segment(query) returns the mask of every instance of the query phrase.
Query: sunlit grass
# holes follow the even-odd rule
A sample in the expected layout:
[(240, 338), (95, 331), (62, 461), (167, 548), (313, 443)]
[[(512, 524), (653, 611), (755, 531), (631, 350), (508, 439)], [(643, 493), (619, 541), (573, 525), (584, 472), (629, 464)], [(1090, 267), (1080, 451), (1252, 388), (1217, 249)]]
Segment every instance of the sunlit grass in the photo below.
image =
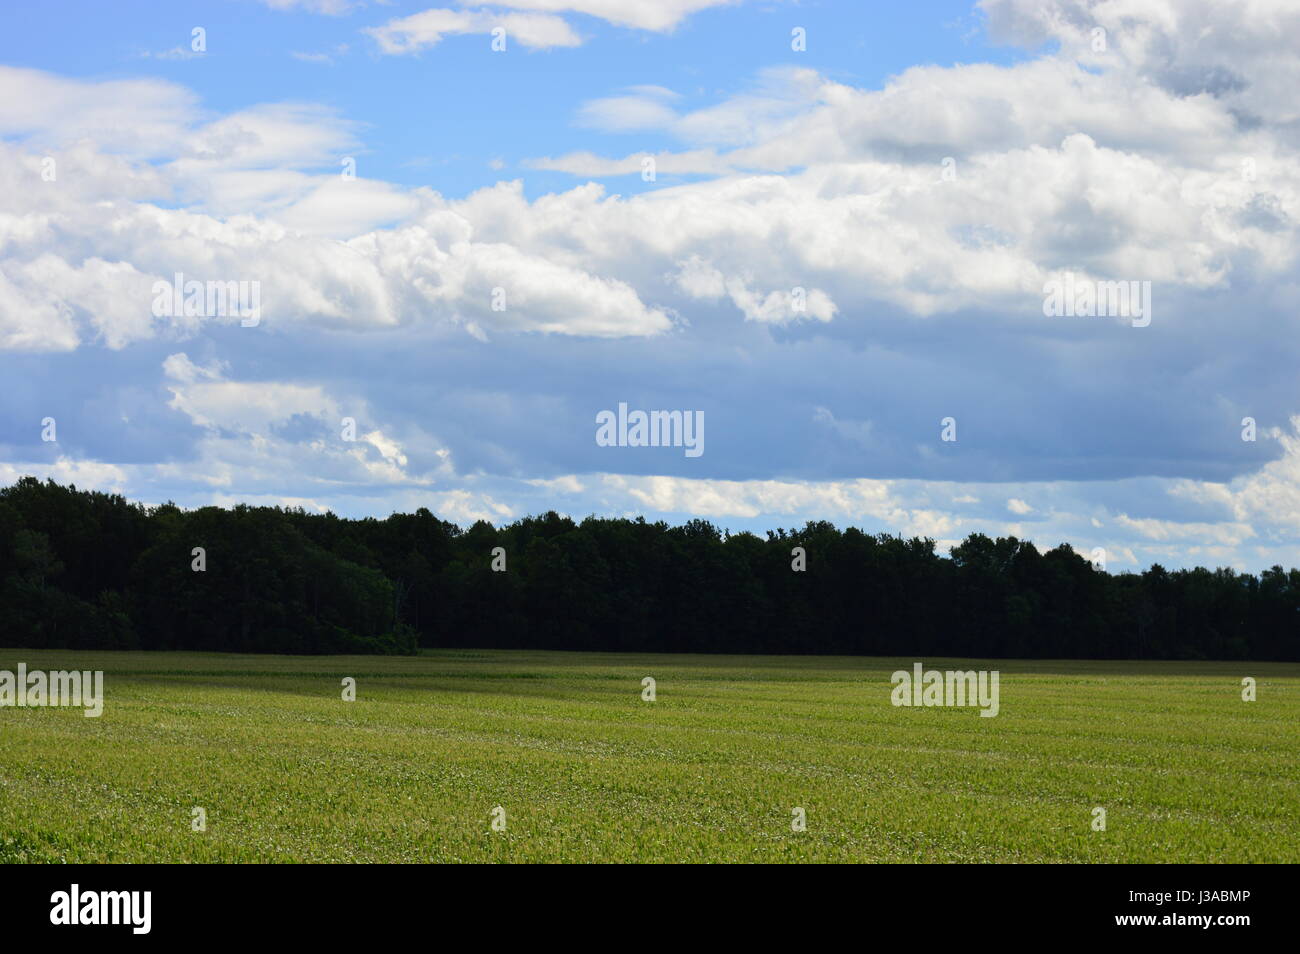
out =
[[(1300, 666), (1285, 664), (1140, 663), (965, 661), (959, 667), (1001, 670), (1001, 712), (981, 719), (977, 709), (894, 708), (888, 677), (913, 659), (670, 656), (443, 650), (413, 658), (256, 656), (184, 653), (94, 653), (0, 650), (0, 669), (102, 669), (107, 673), (104, 716), (85, 719), (80, 709), (0, 709), (0, 860), (19, 862), (277, 861), (1004, 861), (1097, 862), (1300, 861)], [(1258, 702), (1241, 701), (1241, 677), (1258, 679)], [(343, 676), (357, 678), (357, 702), (341, 701)], [(657, 679), (657, 701), (641, 701), (641, 679)], [(791, 831), (791, 809), (806, 809), (808, 831)], [(195, 805), (207, 810), (207, 831), (190, 830)], [(1107, 831), (1090, 830), (1095, 806), (1107, 809)], [(492, 831), (489, 812), (505, 808), (506, 831)], [(955, 668), (946, 660), (926, 660), (926, 667)]]

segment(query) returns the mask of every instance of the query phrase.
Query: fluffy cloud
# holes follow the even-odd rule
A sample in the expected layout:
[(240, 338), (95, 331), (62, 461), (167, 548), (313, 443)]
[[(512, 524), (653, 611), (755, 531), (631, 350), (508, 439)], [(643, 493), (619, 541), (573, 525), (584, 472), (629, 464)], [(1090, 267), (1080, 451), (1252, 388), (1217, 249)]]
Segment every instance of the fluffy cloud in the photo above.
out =
[(743, 0), (657, 0), (653, 4), (638, 0), (497, 0), (497, 5), (514, 9), (544, 11), (557, 13), (572, 12), (596, 17), (617, 25), (653, 31), (669, 31), (690, 15), (704, 9), (738, 4)]
[(196, 118), (197, 98), (189, 91), (173, 83), (150, 79), (112, 80), (95, 83), (61, 77), (41, 71), (0, 65), (0, 134), (57, 147), (88, 139), (104, 152), (123, 152), (140, 158), (173, 154), (177, 147), (176, 134)]
[(1110, 68), (1118, 60), (1126, 70), (1143, 77), (1181, 97), (1207, 94), (1258, 117), (1282, 124), (1293, 124), (1300, 116), (1300, 105), (1291, 93), (1300, 81), (1300, 64), (1286, 40), (1300, 32), (1300, 8), (1287, 0), (1224, 0), (1220, 2), (1175, 2), (1171, 0), (1057, 0), (1049, 5), (1031, 0), (979, 0), (992, 34), (1029, 47), (1056, 40), (1064, 54), (1099, 68)]
[[(542, 49), (579, 46), (583, 40), (560, 14), (578, 13), (601, 19), (613, 25), (657, 32), (670, 31), (690, 15), (702, 9), (738, 4), (741, 0), (589, 0), (498, 0), (494, 6), (517, 12), (499, 13), (478, 8), (477, 3), (461, 2), (462, 9), (434, 8), (394, 20), (364, 31), (375, 39), (381, 51), (387, 54), (408, 54), (436, 45), (447, 35), (486, 34), (499, 27), (505, 29), (508, 41), (515, 40), (526, 47)], [(344, 0), (314, 0), (318, 3), (342, 4)], [(287, 6), (295, 0), (267, 0)]]
[(0, 463), (0, 483), (10, 485), (25, 476), (36, 476), (41, 479), (50, 479), (63, 484), (108, 491), (122, 492), (128, 482), (128, 476), (124, 468), (103, 462), (73, 459), (61, 456), (51, 463), (26, 463), (20, 464)]
[[(162, 362), (172, 408), (184, 414), (202, 432), (195, 469), (212, 486), (231, 486), (237, 475), (241, 486), (274, 479), (287, 470), (298, 471), (298, 486), (315, 485), (337, 489), (348, 486), (393, 487), (413, 484), (426, 486), (451, 473), (449, 454), (438, 455), (442, 464), (425, 473), (411, 474), (403, 442), (380, 427), (365, 428), (377, 414), (362, 397), (352, 396), (338, 400), (319, 384), (278, 381), (242, 381), (229, 379), (223, 364), (198, 365), (184, 353), (175, 353)], [(415, 430), (410, 438), (426, 446), (435, 442), (429, 435)]]
[(447, 35), (466, 34), (489, 34), (499, 29), (504, 30), (507, 44), (513, 40), (528, 48), (543, 49), (579, 46), (582, 40), (562, 18), (541, 14), (497, 14), (482, 10), (431, 9), (413, 15), (393, 20), (379, 27), (368, 28), (365, 32), (375, 39), (381, 51), (390, 55), (414, 53), (437, 44)]

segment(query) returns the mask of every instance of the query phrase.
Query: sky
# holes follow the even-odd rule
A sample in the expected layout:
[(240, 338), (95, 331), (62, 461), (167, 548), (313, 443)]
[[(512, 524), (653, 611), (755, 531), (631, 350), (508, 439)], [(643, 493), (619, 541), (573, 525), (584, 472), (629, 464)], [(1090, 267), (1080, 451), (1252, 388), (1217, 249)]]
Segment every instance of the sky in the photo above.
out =
[[(973, 531), (1072, 546), (1115, 571), (1202, 565), (1251, 571), (1300, 564), (1300, 378), (1296, 335), (1300, 183), (1300, 10), (1293, 0), (994, 0), (908, 3), (771, 0), (506, 0), (497, 4), (283, 0), (49, 2), (0, 8), (0, 482), (31, 474), (152, 503), (289, 505), (359, 517), (425, 508), (464, 526), (546, 512), (692, 520), (757, 532), (819, 520), (954, 544)], [(600, 440), (598, 419), (621, 406), (703, 420), (701, 451)], [(241, 308), (208, 295), (214, 285), (242, 290)], [(1073, 314), (1052, 308), (1054, 289), (1069, 289)]]

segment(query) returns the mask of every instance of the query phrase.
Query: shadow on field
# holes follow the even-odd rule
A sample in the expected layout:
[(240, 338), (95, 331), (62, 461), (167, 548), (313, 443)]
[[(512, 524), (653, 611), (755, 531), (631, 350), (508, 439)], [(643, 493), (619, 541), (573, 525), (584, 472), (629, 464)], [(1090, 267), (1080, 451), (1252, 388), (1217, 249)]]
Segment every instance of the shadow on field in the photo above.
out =
[(108, 675), (148, 677), (201, 677), (222, 683), (230, 679), (253, 677), (271, 684), (280, 679), (336, 681), (343, 676), (375, 681), (442, 680), (454, 685), (470, 677), (504, 686), (531, 683), (546, 685), (559, 678), (587, 682), (619, 681), (648, 675), (724, 681), (800, 680), (861, 675), (886, 679), (896, 670), (911, 671), (918, 662), (927, 670), (995, 670), (1007, 674), (1091, 677), (1185, 678), (1192, 677), (1239, 679), (1245, 677), (1300, 678), (1300, 663), (1243, 661), (1077, 660), (978, 659), (942, 657), (858, 657), (854, 656), (665, 654), (543, 650), (494, 650), (474, 648), (427, 648), (412, 656), (300, 656), (159, 651), (91, 651), (0, 648), (0, 670), (14, 671), (21, 662), (30, 670), (103, 670)]

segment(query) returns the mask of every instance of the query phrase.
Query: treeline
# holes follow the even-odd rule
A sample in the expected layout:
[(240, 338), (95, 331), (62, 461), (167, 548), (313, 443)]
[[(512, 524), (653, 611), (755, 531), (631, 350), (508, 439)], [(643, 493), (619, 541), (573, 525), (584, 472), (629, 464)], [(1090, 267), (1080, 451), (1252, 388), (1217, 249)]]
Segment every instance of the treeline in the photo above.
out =
[(639, 520), (588, 518), (578, 523), (551, 512), (498, 529), (483, 521), (463, 530), (422, 508), (411, 514), (354, 520), (290, 509), (243, 506), (186, 511), (170, 504), (148, 508), (116, 496), (25, 478), (0, 491), (0, 633), (6, 645), (32, 647), (179, 649), (290, 653), (407, 653), (424, 646), (578, 649), (582, 650), (1048, 658), (1300, 660), (1300, 570), (1275, 567), (1257, 576), (1221, 569), (1166, 570), (1158, 565), (1141, 574), (1100, 572), (1066, 544), (1044, 553), (1022, 540), (972, 535), (945, 557), (930, 539), (907, 539), (814, 522), (799, 530), (729, 534), (700, 519), (676, 526)]

